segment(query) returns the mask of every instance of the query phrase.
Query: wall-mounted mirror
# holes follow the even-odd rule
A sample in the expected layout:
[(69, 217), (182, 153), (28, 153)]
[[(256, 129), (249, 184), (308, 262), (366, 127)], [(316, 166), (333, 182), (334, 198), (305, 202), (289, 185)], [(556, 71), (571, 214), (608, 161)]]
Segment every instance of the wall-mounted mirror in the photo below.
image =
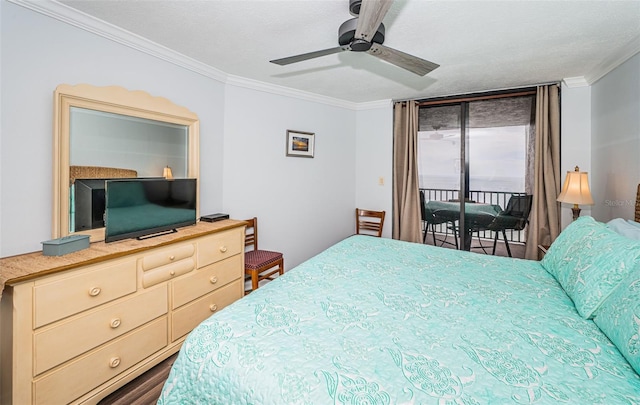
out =
[(199, 178), (199, 121), (196, 114), (161, 97), (155, 97), (143, 91), (130, 91), (120, 87), (98, 87), (82, 84), (77, 86), (59, 85), (55, 92), (54, 153), (53, 166), (54, 184), (52, 237), (56, 238), (76, 233), (89, 234), (92, 241), (104, 240), (103, 218), (99, 203), (104, 194), (104, 179), (135, 177), (160, 177), (169, 175), (175, 178)]

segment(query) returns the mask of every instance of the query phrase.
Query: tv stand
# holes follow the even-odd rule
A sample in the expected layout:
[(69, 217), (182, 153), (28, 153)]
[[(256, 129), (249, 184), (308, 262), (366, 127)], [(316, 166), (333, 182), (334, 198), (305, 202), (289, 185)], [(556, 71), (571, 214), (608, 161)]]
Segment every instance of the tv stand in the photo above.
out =
[(143, 240), (153, 238), (178, 232), (178, 230), (174, 228), (174, 229), (169, 230), (147, 235), (137, 237), (136, 239), (139, 240)]

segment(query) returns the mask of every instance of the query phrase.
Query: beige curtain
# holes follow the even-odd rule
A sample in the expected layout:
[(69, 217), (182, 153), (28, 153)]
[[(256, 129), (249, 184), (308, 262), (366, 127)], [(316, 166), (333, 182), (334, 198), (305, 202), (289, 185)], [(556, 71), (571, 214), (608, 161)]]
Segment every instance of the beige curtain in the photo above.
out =
[(422, 237), (420, 214), (420, 208), (417, 159), (418, 106), (417, 102), (413, 101), (395, 102), (394, 109), (394, 130), (393, 171), (393, 239), (414, 242), (422, 242)]
[(527, 233), (527, 240), (525, 258), (534, 260), (538, 260), (538, 244), (550, 245), (559, 234), (560, 226), (558, 204), (556, 199), (560, 191), (560, 123), (559, 90), (557, 85), (549, 85), (545, 86), (538, 86), (536, 104), (536, 128), (533, 203)]

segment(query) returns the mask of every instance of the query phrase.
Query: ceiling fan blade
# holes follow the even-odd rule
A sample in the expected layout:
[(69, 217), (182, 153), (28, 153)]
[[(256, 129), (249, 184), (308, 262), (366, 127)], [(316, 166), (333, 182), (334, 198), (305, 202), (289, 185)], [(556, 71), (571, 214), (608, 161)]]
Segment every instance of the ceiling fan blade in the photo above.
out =
[(400, 51), (378, 44), (374, 43), (367, 52), (381, 59), (412, 72), (420, 76), (424, 76), (440, 66), (440, 65)]
[(336, 53), (348, 50), (350, 49), (349, 46), (341, 46), (339, 47), (331, 48), (323, 50), (311, 52), (294, 56), (273, 60), (269, 61), (272, 63), (277, 64), (282, 66), (315, 58)]
[(393, 0), (362, 0), (362, 1), (359, 13), (355, 36), (356, 39), (362, 39), (370, 43), (383, 19), (393, 2)]

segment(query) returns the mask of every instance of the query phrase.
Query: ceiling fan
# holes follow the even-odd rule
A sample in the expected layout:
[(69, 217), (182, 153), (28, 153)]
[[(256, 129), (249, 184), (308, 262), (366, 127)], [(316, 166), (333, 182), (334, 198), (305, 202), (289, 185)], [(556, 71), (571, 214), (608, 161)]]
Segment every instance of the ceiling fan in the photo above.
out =
[(338, 29), (339, 36), (338, 41), (340, 46), (270, 61), (279, 65), (286, 65), (323, 56), (345, 51), (366, 52), (383, 60), (421, 76), (425, 75), (440, 66), (434, 63), (383, 45), (385, 34), (385, 28), (382, 21), (394, 0), (349, 0), (349, 9), (351, 14), (358, 17), (346, 21)]

